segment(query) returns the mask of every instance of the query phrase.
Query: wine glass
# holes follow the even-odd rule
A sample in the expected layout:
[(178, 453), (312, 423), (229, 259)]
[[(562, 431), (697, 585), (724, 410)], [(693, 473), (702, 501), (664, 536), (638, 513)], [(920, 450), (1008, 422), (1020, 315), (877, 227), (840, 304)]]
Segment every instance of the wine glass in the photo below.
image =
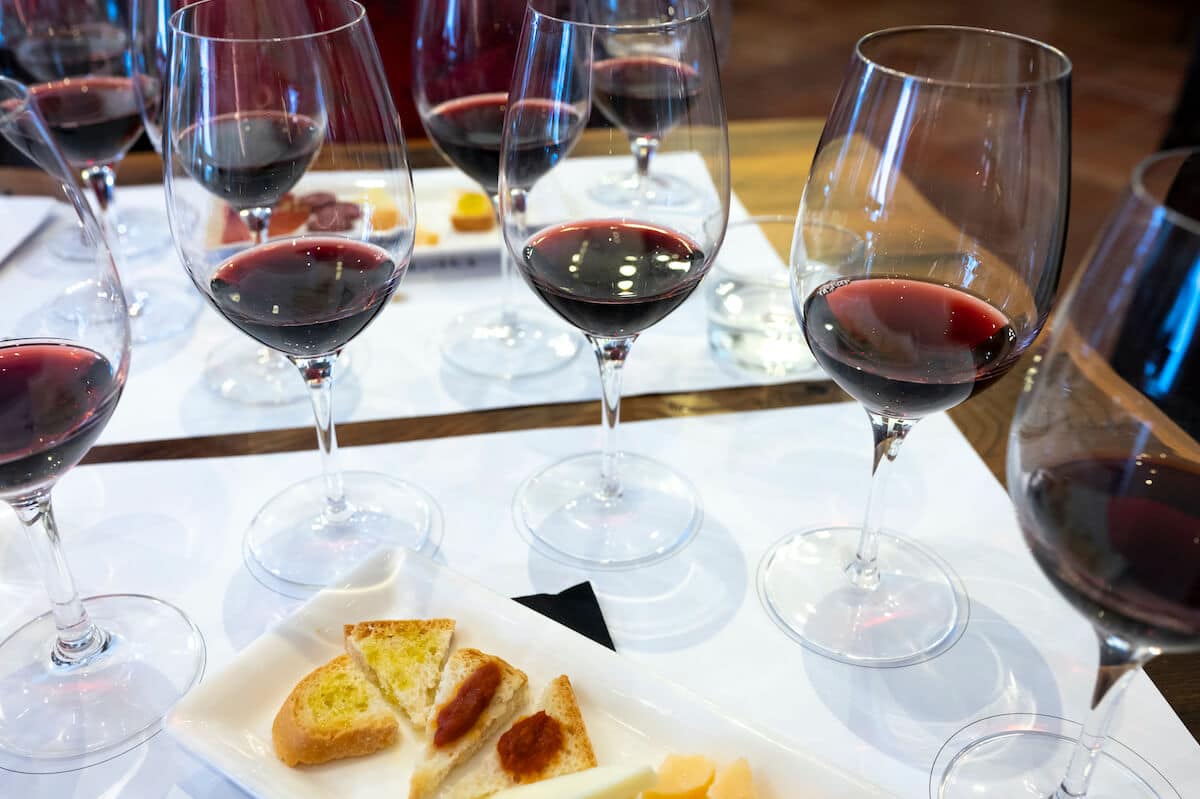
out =
[[(421, 0), (413, 67), (415, 100), (426, 132), (440, 154), (479, 185), (492, 202), (497, 218), (501, 136), (512, 71), (526, 0)], [(548, 372), (563, 366), (578, 354), (581, 341), (566, 328), (522, 310), (514, 303), (515, 277), (507, 248), (500, 246), (501, 280), (499, 305), (472, 310), (456, 317), (443, 334), (442, 352), (450, 363), (473, 374), (510, 379)], [(540, 176), (532, 171), (525, 177), (530, 183)], [(549, 160), (537, 165), (543, 171), (553, 165)]]
[[(647, 7), (554, 0), (532, 0), (526, 15), (505, 121), (500, 193), (504, 237), (526, 281), (550, 308), (585, 334), (595, 350), (602, 377), (603, 450), (570, 457), (545, 469), (522, 483), (513, 504), (516, 523), (537, 551), (572, 565), (613, 569), (645, 564), (672, 554), (691, 540), (702, 520), (701, 502), (689, 481), (662, 462), (616, 449), (621, 371), (635, 338), (685, 301), (709, 269), (725, 234), (730, 198), (727, 127), (707, 6), (702, 0), (662, 3), (657, 17), (647, 17)], [(655, 100), (647, 98), (641, 116), (673, 129), (669, 147), (688, 168), (695, 186), (687, 214), (633, 200), (626, 206), (597, 210), (563, 208), (558, 194), (529, 179), (547, 171), (563, 185), (573, 185), (594, 167), (592, 160), (577, 156), (571, 149), (586, 120), (595, 84), (595, 62), (606, 54), (606, 41), (621, 34), (670, 37), (677, 45), (677, 57), (696, 74), (696, 91), (685, 109), (674, 108), (670, 94), (662, 95), (663, 109), (654, 110)], [(600, 131), (587, 142), (590, 153), (610, 154), (625, 147), (619, 136)], [(530, 232), (527, 219), (542, 220), (543, 226)]]
[[(68, 567), (51, 505), (51, 488), (88, 452), (114, 411), (128, 374), (130, 334), (124, 295), (105, 239), (27, 89), (14, 80), (0, 77), (0, 135), (59, 183), (65, 199), (76, 214), (93, 257), (68, 276), (6, 277), (9, 309), (0, 325), (0, 498), (15, 510), (35, 554), (53, 610), (22, 626), (0, 643), (0, 768), (31, 773), (49, 773), (86, 767), (119, 754), (154, 736), (166, 711), (199, 680), (206, 659), (202, 635), (181, 610), (149, 596), (112, 594), (81, 599)], [(65, 289), (76, 309), (70, 319), (54, 312), (48, 299)]]
[[(867, 410), (874, 438), (873, 477), (863, 526), (827, 526), (791, 533), (768, 550), (759, 569), (759, 594), (770, 616), (785, 632), (816, 653), (846, 663), (878, 667), (909, 666), (942, 653), (959, 639), (970, 615), (967, 591), (947, 563), (921, 544), (882, 528), (883, 494), (901, 444), (921, 417), (957, 406), (1007, 373), (1037, 336), (1051, 308), (1059, 277), (1066, 225), (1070, 155), (1070, 62), (1062, 53), (1040, 42), (1000, 32), (958, 27), (914, 27), (881, 31), (860, 39), (820, 141), (801, 203), (792, 255), (793, 299), (807, 342), (820, 367)], [(806, 252), (806, 231), (820, 224), (850, 229), (864, 240), (863, 258), (834, 264)]]
[[(262, 582), (284, 593), (302, 594), (325, 585), (380, 546), (423, 547), (440, 517), (432, 497), (411, 484), (371, 472), (342, 472), (337, 465), (332, 409), (332, 372), (340, 351), (384, 309), (406, 271), (414, 243), (415, 207), (403, 135), (364, 9), (354, 0), (314, 0), (310, 3), (281, 5), (265, 0), (203, 0), (173, 13), (170, 76), (164, 132), (168, 210), (179, 255), (194, 283), (224, 317), (251, 338), (284, 354), (298, 369), (311, 393), (324, 474), (286, 489), (261, 508), (246, 534), (244, 550), (248, 567)], [(285, 236), (269, 238), (268, 233), (293, 224), (274, 209), (284, 194), (325, 192), (337, 196), (321, 226), (311, 223)], [(229, 244), (211, 233), (213, 224), (233, 213), (254, 232), (254, 242)], [(199, 209), (200, 223), (181, 224), (181, 209)]]
[[(593, 70), (594, 104), (606, 119), (626, 134), (634, 160), (634, 172), (611, 174), (589, 187), (589, 197), (603, 204), (619, 208), (634, 203), (661, 205), (688, 205), (696, 199), (695, 189), (686, 179), (659, 171), (651, 175), (651, 163), (661, 143), (686, 113), (689, 105), (702, 89), (703, 79), (689, 62), (686, 43), (679, 41), (675, 29), (647, 27), (639, 30), (624, 28), (606, 30), (599, 33)], [(627, 19), (653, 20), (660, 15), (679, 16), (686, 3), (663, 0), (622, 0), (622, 15)], [(716, 23), (723, 19), (724, 25), (715, 41), (728, 46), (728, 28), (732, 15), (723, 8), (719, 17), (711, 16), (710, 27), (717, 33)]]
[(1056, 590), (1093, 625), (1100, 643), (1099, 671), (1087, 721), (1071, 730), (1059, 720), (1032, 716), (1009, 720), (1003, 731), (972, 725), (944, 748), (930, 779), (938, 797), (1120, 797), (1126, 799), (1179, 796), (1160, 773), (1132, 752), (1104, 744), (1119, 701), (1140, 666), (1163, 651), (1200, 650), (1200, 352), (1196, 339), (1197, 266), (1200, 262), (1200, 148), (1158, 154), (1143, 161), (1134, 172), (1132, 184), (1095, 244), (1054, 320), (1047, 348), (1028, 371), (1008, 443), (1008, 486), (1028, 548)]
[[(115, 168), (143, 131), (130, 60), (129, 3), (125, 0), (103, 3), (92, 0), (70, 0), (32, 4), (18, 0), (0, 0), (6, 36), (11, 38), (12, 62), (19, 78), (28, 83), (40, 111), (63, 156), (92, 191), (122, 269), (130, 258), (165, 250), (170, 244), (163, 215), (136, 209), (116, 212), (114, 186)], [(188, 330), (201, 304), (190, 288), (165, 278), (126, 280), (134, 343), (149, 342), (169, 337)], [(75, 224), (50, 237), (49, 246), (53, 255), (68, 260), (91, 259), (93, 248)]]
[[(235, 334), (220, 343), (209, 352), (204, 372), (205, 383), (212, 390), (226, 399), (248, 405), (282, 405), (305, 400), (306, 394), (303, 384), (296, 380), (293, 365), (276, 351)], [(170, 39), (169, 20), (171, 13), (185, 5), (185, 0), (131, 0), (132, 56), (134, 83), (146, 134), (157, 153), (162, 156), (162, 133)]]

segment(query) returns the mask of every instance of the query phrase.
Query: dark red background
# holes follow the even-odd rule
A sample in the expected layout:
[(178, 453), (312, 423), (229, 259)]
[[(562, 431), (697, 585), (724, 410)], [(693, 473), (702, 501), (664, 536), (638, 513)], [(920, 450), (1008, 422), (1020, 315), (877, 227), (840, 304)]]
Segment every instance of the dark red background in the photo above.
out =
[(360, 0), (366, 8), (396, 104), (400, 114), (406, 138), (413, 139), (426, 137), (412, 98), (412, 69), (413, 35), (418, 4), (417, 0)]

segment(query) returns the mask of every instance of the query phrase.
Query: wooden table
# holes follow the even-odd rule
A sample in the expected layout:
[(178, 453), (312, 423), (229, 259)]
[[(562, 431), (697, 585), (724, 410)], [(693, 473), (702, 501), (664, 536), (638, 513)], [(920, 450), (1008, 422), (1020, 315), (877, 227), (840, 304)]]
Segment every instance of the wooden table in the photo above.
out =
[[(823, 120), (805, 119), (730, 123), (733, 188), (751, 213), (795, 213)], [(595, 424), (600, 420), (597, 402), (580, 402), (342, 424), (337, 428), (341, 444), (349, 446), (538, 428)], [(632, 397), (623, 401), (622, 418), (629, 421), (786, 407), (844, 401), (850, 398), (829, 381)], [(95, 447), (84, 463), (221, 456), (307, 450), (314, 447), (313, 429), (302, 428)], [(1020, 365), (980, 396), (949, 412), (951, 417), (1001, 483), (1005, 478), (1007, 435), (1025, 368)], [(1200, 654), (1159, 657), (1147, 670), (1194, 737), (1200, 740)], [(1093, 201), (1073, 209), (1071, 225), (1095, 230), (1107, 215), (1121, 188), (1097, 182), (1090, 185), (1086, 174), (1075, 176), (1075, 191), (1086, 190)], [(154, 154), (130, 155), (120, 169), (121, 183), (144, 183), (161, 181), (161, 165)], [(0, 191), (31, 193), (37, 186), (46, 187), (40, 176), (18, 169), (0, 169)], [(410, 156), (414, 168), (444, 165), (426, 142), (411, 142)], [(1080, 264), (1064, 264), (1064, 272), (1072, 275)], [(1112, 198), (1106, 203), (1095, 201), (1098, 195)]]

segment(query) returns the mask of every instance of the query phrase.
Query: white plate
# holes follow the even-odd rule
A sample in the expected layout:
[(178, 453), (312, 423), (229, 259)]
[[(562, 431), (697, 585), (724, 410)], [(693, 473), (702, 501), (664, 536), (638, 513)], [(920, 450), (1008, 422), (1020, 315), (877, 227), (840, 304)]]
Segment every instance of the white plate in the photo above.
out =
[[(454, 647), (474, 646), (498, 655), (527, 672), (534, 699), (552, 678), (564, 672), (572, 679), (600, 764), (658, 764), (667, 753), (704, 753), (722, 763), (743, 756), (749, 759), (764, 799), (883, 799), (891, 795), (721, 712), (710, 703), (554, 622), (427, 559), (409, 552), (381, 552), (350, 574), (340, 587), (323, 590), (275, 629), (249, 645), (223, 671), (211, 677), (177, 704), (166, 720), (166, 730), (184, 746), (255, 796), (285, 799), (407, 797), (409, 775), (424, 746), (411, 727), (403, 724), (398, 746), (370, 756), (299, 769), (288, 768), (275, 757), (269, 732), (274, 715), (293, 685), (306, 673), (341, 652), (342, 624), (356, 620), (445, 616), (457, 619)], [(729, 679), (753, 679), (753, 675), (730, 675)]]

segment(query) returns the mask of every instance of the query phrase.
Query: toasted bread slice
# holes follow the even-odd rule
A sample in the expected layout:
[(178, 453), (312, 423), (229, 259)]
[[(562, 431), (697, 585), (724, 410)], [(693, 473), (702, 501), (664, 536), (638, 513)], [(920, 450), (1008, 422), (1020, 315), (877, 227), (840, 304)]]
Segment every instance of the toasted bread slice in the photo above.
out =
[[(449, 793), (450, 799), (482, 799), (502, 790), (596, 767), (597, 761), (572, 686), (567, 676), (561, 675), (549, 684), (533, 713), (515, 722), (487, 753), (479, 767), (455, 786)], [(543, 765), (514, 774), (505, 768), (500, 752), (502, 747), (511, 752), (505, 745), (504, 740), (524, 723), (536, 716), (540, 712), (546, 714), (556, 722), (560, 744), (556, 752)]]
[(399, 729), (398, 720), (378, 691), (355, 666), (347, 655), (340, 655), (307, 675), (295, 687), (284, 702), (273, 723), (272, 736), (277, 755), (286, 765), (317, 764), (336, 759), (368, 754), (391, 745), (397, 740)]
[(455, 624), (450, 618), (425, 620), (375, 621), (361, 622), (343, 627), (345, 648), (356, 664), (381, 691), (388, 700), (398, 706), (418, 728), (425, 726), (440, 676), (448, 654)]
[[(409, 799), (424, 799), (433, 795), (451, 772), (478, 750), (489, 736), (512, 718), (527, 702), (527, 675), (499, 658), (473, 649), (461, 649), (451, 655), (441, 680), (427, 726), (429, 741), (423, 762), (415, 769), (411, 778)], [(492, 663), (500, 671), (500, 681), (490, 700), (465, 734), (442, 747), (435, 745), (440, 711), (458, 696), (459, 689), (477, 670)]]

